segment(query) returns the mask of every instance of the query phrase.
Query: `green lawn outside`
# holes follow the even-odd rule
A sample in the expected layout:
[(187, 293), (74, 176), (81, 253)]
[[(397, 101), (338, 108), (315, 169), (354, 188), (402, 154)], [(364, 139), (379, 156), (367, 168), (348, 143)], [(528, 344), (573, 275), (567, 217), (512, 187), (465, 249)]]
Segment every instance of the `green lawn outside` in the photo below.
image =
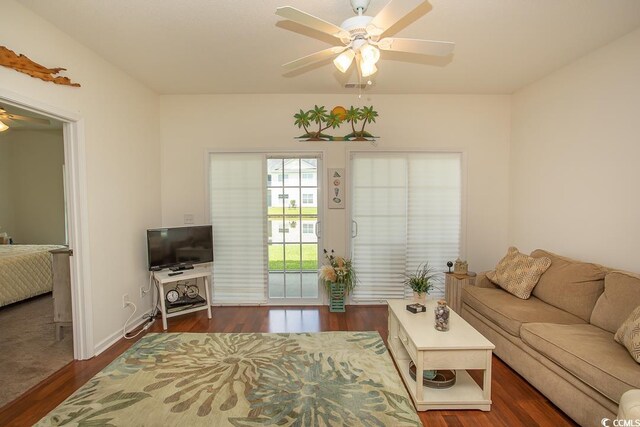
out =
[[(314, 244), (302, 244), (302, 264), (300, 260), (300, 245), (280, 245), (276, 244), (274, 245), (269, 245), (269, 271), (285, 269), (284, 255), (286, 255), (286, 270), (318, 270), (318, 261), (317, 246)], [(285, 247), (286, 254), (283, 254), (283, 246)]]

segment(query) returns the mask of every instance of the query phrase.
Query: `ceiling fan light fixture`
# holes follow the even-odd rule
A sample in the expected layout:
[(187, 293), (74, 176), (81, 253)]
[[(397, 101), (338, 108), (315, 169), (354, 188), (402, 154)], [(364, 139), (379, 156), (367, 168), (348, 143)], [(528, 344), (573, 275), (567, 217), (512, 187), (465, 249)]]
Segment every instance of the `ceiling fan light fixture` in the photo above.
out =
[(388, 37), (382, 38), (386, 32), (418, 9), (420, 5), (427, 4), (426, 0), (387, 0), (387, 4), (373, 17), (364, 14), (368, 7), (371, 0), (349, 0), (356, 15), (346, 19), (338, 26), (308, 13), (290, 6), (277, 7), (276, 15), (314, 30), (339, 39), (343, 46), (335, 46), (298, 59), (282, 65), (287, 70), (294, 70), (332, 58), (337, 69), (345, 74), (355, 60), (359, 77), (367, 78), (377, 72), (377, 64), (381, 57), (381, 50), (431, 56), (448, 56), (452, 54), (455, 44), (451, 42), (432, 40)]
[(377, 68), (375, 64), (367, 61), (361, 61), (360, 65), (360, 69), (362, 77), (368, 77), (376, 73), (377, 72)]
[(333, 62), (336, 67), (340, 72), (345, 73), (350, 67), (354, 59), (355, 55), (354, 51), (350, 48), (349, 48), (336, 57)]
[(5, 130), (9, 129), (9, 126), (8, 126), (4, 123), (1, 121), (0, 122), (0, 132), (7, 131)]
[(368, 63), (375, 64), (379, 61), (380, 57), (380, 51), (374, 46), (370, 44), (364, 44), (360, 49), (360, 53), (363, 61)]

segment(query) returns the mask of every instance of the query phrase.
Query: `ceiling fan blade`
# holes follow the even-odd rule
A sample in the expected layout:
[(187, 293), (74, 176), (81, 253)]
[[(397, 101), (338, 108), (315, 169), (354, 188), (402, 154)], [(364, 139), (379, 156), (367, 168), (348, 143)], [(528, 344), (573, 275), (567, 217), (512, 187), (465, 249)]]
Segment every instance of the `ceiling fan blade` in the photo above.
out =
[(456, 43), (450, 42), (415, 39), (399, 38), (384, 38), (378, 42), (378, 49), (389, 51), (394, 51), (437, 56), (446, 56), (452, 53)]
[[(374, 18), (370, 23), (367, 29), (370, 34), (375, 35), (380, 35), (418, 7), (419, 6), (428, 0), (390, 0), (385, 6)], [(371, 27), (374, 27), (378, 30), (375, 30)]]
[(276, 15), (313, 29), (333, 36), (337, 38), (349, 38), (350, 34), (339, 26), (333, 24), (290, 6), (285, 6), (276, 8)]
[(326, 49), (322, 50), (282, 65), (282, 67), (289, 70), (293, 70), (309, 65), (322, 61), (340, 53), (347, 49), (347, 47), (336, 46)]
[(13, 114), (7, 114), (8, 119), (15, 121), (22, 121), (27, 122), (44, 125), (49, 125), (50, 121), (46, 119), (37, 118), (29, 117)]

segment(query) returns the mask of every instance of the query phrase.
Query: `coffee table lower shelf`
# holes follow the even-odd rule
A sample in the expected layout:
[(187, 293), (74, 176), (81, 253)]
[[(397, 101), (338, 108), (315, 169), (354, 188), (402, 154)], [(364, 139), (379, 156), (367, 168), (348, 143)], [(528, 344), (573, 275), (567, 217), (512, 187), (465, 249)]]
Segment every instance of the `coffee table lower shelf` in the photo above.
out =
[(395, 354), (393, 346), (390, 346), (390, 350), (396, 363), (413, 402), (417, 411), (440, 410), (456, 410), (473, 409), (485, 411), (490, 411), (491, 407), (491, 400), (485, 399), (483, 390), (471, 377), (466, 370), (456, 370), (456, 384), (449, 388), (443, 389), (436, 389), (423, 386), (423, 401), (418, 401), (416, 397), (417, 385), (415, 380), (410, 377), (409, 370), (409, 366), (410, 360), (399, 360), (399, 355)]

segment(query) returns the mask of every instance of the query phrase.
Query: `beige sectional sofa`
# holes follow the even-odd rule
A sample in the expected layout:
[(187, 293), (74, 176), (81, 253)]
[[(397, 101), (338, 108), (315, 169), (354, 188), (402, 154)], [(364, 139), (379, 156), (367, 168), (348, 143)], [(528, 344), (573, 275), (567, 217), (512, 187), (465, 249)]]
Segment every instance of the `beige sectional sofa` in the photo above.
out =
[[(615, 419), (623, 393), (640, 387), (640, 365), (631, 356), (625, 347), (614, 341), (615, 332), (636, 307), (640, 305), (640, 276), (566, 258), (541, 250), (536, 250), (530, 255), (534, 257), (549, 257), (552, 262), (547, 271), (543, 273), (530, 298), (526, 300), (515, 297), (490, 282), (483, 273), (479, 275), (474, 286), (467, 286), (463, 291), (462, 317), (495, 344), (495, 354), (509, 365), (578, 423), (585, 426), (601, 425), (602, 418)], [(638, 392), (631, 392), (625, 397), (628, 408), (637, 405)]]

